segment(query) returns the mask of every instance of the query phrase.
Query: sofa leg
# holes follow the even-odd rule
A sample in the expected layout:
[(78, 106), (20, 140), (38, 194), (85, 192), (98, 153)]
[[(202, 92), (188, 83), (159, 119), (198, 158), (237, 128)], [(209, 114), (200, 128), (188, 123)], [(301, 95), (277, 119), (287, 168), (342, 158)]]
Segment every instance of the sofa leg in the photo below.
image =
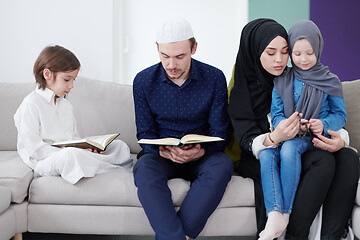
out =
[(16, 234), (13, 238), (13, 240), (22, 240), (23, 238), (22, 237), (22, 233), (20, 233)]

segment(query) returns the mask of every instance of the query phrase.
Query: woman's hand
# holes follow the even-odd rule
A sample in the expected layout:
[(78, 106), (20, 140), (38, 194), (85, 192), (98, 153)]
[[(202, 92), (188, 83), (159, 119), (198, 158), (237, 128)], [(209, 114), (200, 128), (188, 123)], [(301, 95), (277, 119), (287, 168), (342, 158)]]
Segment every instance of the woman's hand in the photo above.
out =
[(271, 134), (271, 138), (275, 144), (279, 144), (281, 142), (291, 139), (295, 137), (299, 130), (299, 121), (298, 112), (294, 112), (289, 118), (282, 120)]
[(345, 145), (345, 141), (341, 138), (339, 133), (335, 131), (328, 130), (328, 134), (333, 137), (332, 138), (328, 138), (320, 134), (316, 135), (319, 138), (313, 138), (312, 143), (313, 141), (314, 146), (329, 152), (335, 152), (344, 147)]

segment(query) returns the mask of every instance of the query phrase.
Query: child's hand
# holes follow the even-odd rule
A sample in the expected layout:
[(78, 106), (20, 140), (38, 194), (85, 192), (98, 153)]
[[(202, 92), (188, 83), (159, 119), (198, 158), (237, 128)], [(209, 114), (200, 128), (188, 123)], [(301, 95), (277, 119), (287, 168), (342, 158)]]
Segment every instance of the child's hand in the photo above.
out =
[[(305, 119), (301, 119), (301, 131), (304, 132), (308, 129), (310, 125), (309, 121)], [(307, 124), (307, 128), (306, 126)]]
[(89, 148), (85, 149), (88, 150), (88, 151), (100, 154), (103, 154), (103, 151), (98, 151), (94, 149)]
[(316, 135), (320, 135), (322, 134), (324, 129), (322, 121), (318, 119), (310, 119), (309, 124), (310, 122), (310, 130)]

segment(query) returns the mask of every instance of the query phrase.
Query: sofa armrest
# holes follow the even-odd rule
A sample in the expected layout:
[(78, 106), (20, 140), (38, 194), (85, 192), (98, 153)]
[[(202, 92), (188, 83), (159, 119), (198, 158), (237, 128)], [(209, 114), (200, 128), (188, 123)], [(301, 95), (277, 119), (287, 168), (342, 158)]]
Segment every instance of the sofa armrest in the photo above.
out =
[(11, 193), (11, 202), (19, 203), (23, 202), (26, 197), (28, 196), (28, 192), (29, 186), (33, 178), (33, 171), (22, 161), (20, 157), (16, 151), (0, 151), (0, 186), (3, 186), (9, 189)]

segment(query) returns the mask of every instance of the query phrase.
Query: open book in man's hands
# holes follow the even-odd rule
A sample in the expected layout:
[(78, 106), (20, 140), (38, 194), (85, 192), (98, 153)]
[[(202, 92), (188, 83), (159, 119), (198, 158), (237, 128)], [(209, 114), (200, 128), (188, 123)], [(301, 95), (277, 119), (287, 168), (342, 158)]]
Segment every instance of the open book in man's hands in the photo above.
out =
[(211, 142), (220, 141), (224, 141), (224, 139), (217, 137), (201, 135), (193, 134), (189, 134), (184, 136), (180, 139), (174, 138), (148, 139), (141, 139), (137, 142), (140, 144), (144, 144), (163, 145), (176, 146), (180, 147), (185, 145), (188, 144), (193, 144)]
[(52, 146), (61, 147), (74, 147), (86, 149), (90, 148), (94, 150), (101, 151), (105, 151), (106, 147), (116, 138), (121, 134), (109, 134), (107, 135), (102, 135), (87, 137), (82, 139), (72, 140), (57, 142), (53, 143)]

